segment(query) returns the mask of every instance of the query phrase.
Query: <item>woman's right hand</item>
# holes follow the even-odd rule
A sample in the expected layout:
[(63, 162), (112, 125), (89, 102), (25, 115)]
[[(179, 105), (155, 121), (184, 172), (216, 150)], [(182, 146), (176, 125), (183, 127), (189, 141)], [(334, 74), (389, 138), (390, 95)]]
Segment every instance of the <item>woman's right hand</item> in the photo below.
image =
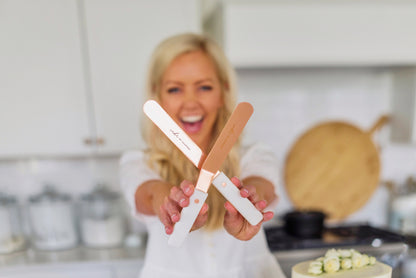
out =
[[(184, 180), (179, 187), (177, 186), (172, 187), (168, 196), (165, 197), (163, 202), (159, 209), (159, 218), (165, 227), (165, 230), (168, 235), (172, 234), (175, 225), (180, 219), (182, 208), (189, 206), (189, 199), (192, 195), (194, 191), (194, 187), (191, 182)], [(191, 231), (196, 230), (200, 228), (206, 223), (208, 216), (208, 205), (204, 203), (195, 221)]]

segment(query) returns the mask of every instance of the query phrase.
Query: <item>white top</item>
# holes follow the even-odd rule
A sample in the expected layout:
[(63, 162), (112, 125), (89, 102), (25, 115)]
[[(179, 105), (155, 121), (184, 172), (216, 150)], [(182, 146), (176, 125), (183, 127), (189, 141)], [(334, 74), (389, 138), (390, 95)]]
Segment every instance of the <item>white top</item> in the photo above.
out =
[[(139, 278), (163, 278), (167, 277), (174, 278), (191, 278), (195, 277), (202, 278), (270, 278), (278, 278), (285, 277), (273, 255), (269, 251), (263, 229), (249, 241), (241, 241), (231, 236), (223, 229), (212, 232), (208, 232), (201, 229), (191, 232), (181, 247), (172, 247), (167, 244), (168, 238), (161, 222), (157, 217), (140, 214), (135, 209), (134, 196), (138, 186), (148, 180), (155, 179), (160, 179), (159, 175), (147, 166), (143, 151), (133, 151), (123, 155), (120, 162), (121, 185), (127, 201), (132, 209), (132, 214), (145, 223), (148, 233), (147, 251), (145, 256), (144, 265)], [(242, 149), (240, 180), (253, 175), (264, 177), (276, 185), (278, 181), (278, 167), (273, 153), (263, 145), (258, 144)]]

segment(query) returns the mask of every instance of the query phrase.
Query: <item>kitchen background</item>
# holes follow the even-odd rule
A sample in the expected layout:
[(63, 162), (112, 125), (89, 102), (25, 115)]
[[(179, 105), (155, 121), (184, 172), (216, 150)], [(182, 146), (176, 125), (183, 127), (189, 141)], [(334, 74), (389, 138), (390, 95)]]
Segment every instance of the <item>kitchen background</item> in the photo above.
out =
[[(283, 1), (180, 0), (176, 1), (112, 0), (0, 0), (0, 127), (0, 192), (15, 196), (22, 205), (27, 204), (28, 197), (40, 192), (45, 184), (51, 184), (76, 199), (99, 183), (119, 192), (118, 161), (122, 151), (142, 147), (140, 132), (143, 81), (148, 58), (154, 46), (162, 39), (172, 34), (188, 31), (209, 33), (221, 43), (238, 72), (239, 100), (252, 102), (255, 112), (246, 130), (246, 141), (261, 141), (269, 145), (278, 157), (280, 165), (278, 171), (282, 172), (288, 151), (299, 136), (314, 125), (329, 120), (344, 120), (367, 131), (381, 115), (390, 115), (390, 122), (372, 137), (379, 146), (382, 166), (380, 185), (365, 206), (347, 218), (345, 222), (365, 222), (382, 227), (389, 227), (389, 211), (392, 195), (385, 183), (390, 180), (397, 187), (403, 186), (407, 178), (416, 176), (416, 39), (416, 2), (408, 0), (358, 1), (345, 0)], [(282, 179), (279, 185), (280, 201), (276, 210), (278, 216), (293, 208)], [(141, 234), (144, 230), (140, 223), (130, 220), (129, 230)]]

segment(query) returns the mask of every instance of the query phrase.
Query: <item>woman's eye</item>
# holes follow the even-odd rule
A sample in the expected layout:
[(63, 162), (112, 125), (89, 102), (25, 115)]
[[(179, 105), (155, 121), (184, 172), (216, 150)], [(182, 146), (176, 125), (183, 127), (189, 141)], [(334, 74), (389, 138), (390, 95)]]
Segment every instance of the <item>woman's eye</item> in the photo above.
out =
[(212, 90), (212, 86), (208, 85), (204, 85), (199, 88), (203, 91), (211, 91)]
[(180, 91), (179, 88), (175, 87), (171, 87), (173, 88), (170, 88), (166, 91), (169, 93), (176, 93)]

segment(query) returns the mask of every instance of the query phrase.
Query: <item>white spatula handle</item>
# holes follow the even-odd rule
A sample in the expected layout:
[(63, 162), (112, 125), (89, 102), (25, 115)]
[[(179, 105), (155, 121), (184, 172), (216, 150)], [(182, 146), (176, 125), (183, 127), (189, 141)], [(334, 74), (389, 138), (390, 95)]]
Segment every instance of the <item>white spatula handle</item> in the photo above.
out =
[(170, 236), (168, 241), (168, 245), (177, 247), (181, 246), (191, 229), (205, 201), (208, 195), (207, 193), (196, 189), (193, 194), (190, 198), (189, 206), (183, 208), (181, 212), (181, 216), (179, 221), (174, 226), (173, 232)]
[(248, 198), (244, 198), (240, 195), (240, 191), (228, 178), (224, 173), (220, 172), (215, 178), (212, 183), (219, 191), (237, 210), (251, 225), (257, 225), (263, 218), (262, 214), (253, 204)]

